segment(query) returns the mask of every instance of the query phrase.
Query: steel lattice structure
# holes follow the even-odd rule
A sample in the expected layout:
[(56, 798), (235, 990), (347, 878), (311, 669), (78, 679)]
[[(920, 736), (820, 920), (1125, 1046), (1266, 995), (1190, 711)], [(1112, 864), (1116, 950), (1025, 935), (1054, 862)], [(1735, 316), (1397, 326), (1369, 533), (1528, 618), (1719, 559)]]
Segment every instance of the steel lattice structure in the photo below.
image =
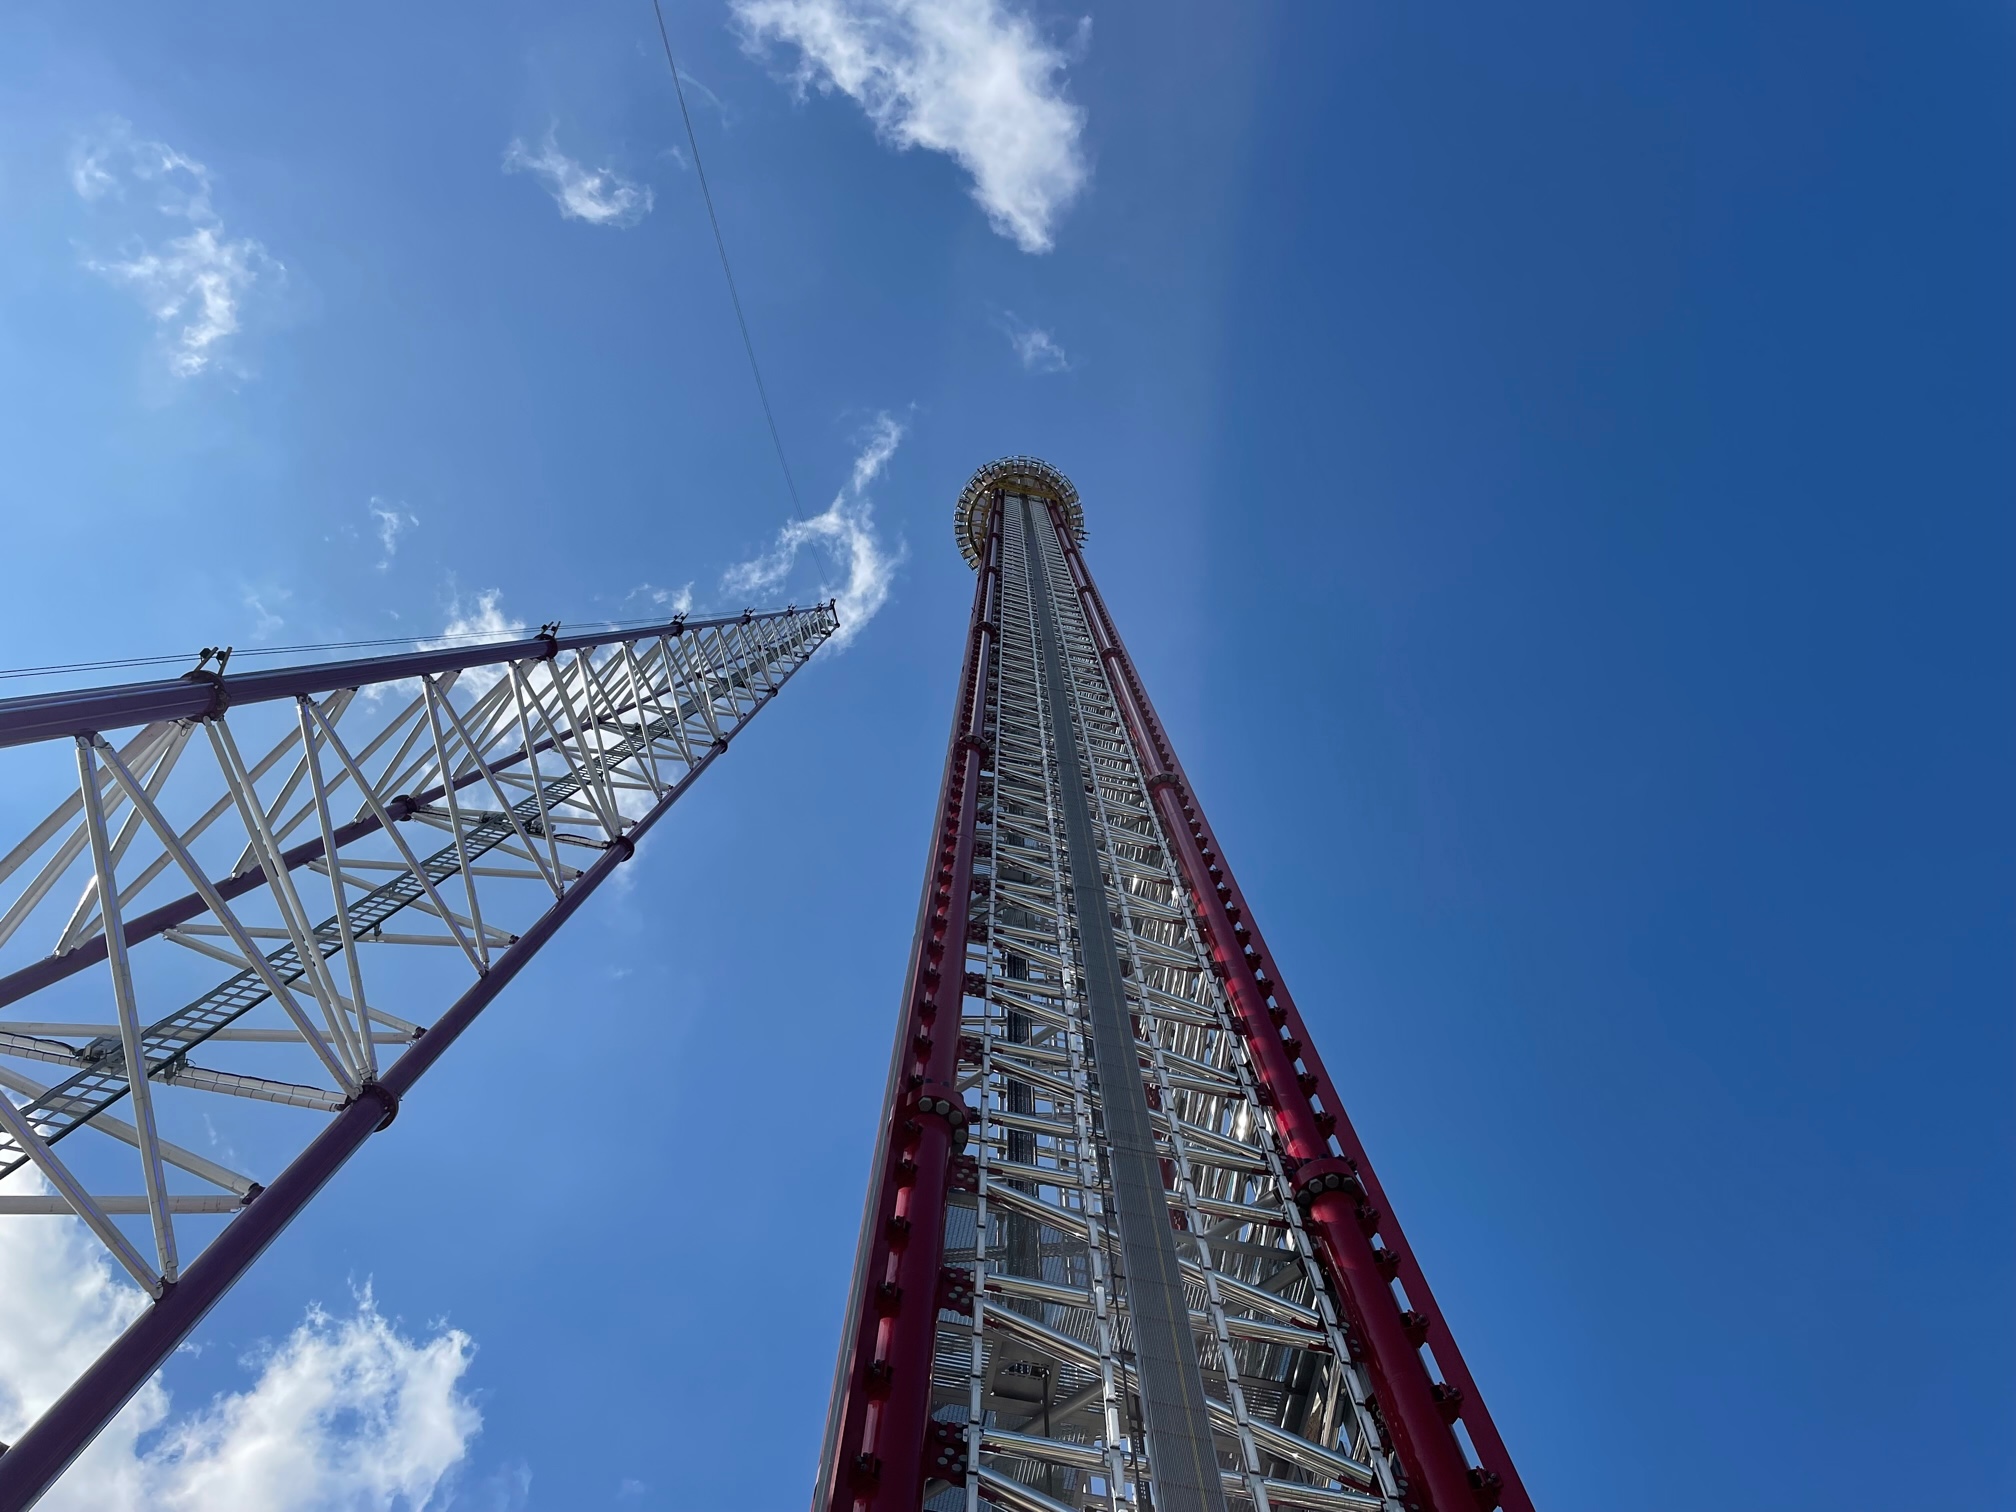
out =
[[(205, 667), (180, 680), (0, 701), (0, 749), (11, 749), (11, 791), (47, 790), (55, 807), (0, 856), (0, 1175), (0, 1223), (36, 1223), (74, 1212), (152, 1301), (126, 1331), (0, 1458), (0, 1512), (29, 1507), (353, 1152), (391, 1119), (416, 1082), (838, 626), (832, 605), (585, 634), (563, 634), (243, 675)], [(279, 1170), (264, 1185), (171, 1137), (208, 1115)]]
[(976, 1512), (983, 1502), (1027, 1512), (1314, 1509), (1318, 1512), (1532, 1512), (1529, 1499), (1084, 563), (1082, 510), (1073, 485), (1046, 463), (1013, 457), (979, 470), (958, 501), (954, 530), (977, 579), (958, 703), (860, 1240), (814, 1503), (815, 1512)]

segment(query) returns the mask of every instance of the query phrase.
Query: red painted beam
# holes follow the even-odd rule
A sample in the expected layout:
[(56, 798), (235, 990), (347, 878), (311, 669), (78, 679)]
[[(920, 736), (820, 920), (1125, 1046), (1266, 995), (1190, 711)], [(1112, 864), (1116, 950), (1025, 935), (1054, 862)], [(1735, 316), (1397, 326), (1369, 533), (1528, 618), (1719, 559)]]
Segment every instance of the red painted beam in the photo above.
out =
[(928, 866), (857, 1261), (819, 1495), (821, 1512), (917, 1512), (922, 1498), (945, 1203), (951, 1158), (965, 1143), (966, 1109), (956, 1085), (968, 915), (989, 674), (998, 636), (1000, 502), (996, 499), (986, 555), (976, 585), (959, 702), (951, 734)]
[[(1356, 1332), (1383, 1416), (1409, 1481), (1408, 1502), (1427, 1512), (1460, 1512), (1503, 1506), (1506, 1512), (1534, 1512), (1525, 1489), (1318, 1054), (1212, 833), (1066, 523), (1053, 505), (1051, 518), (1167, 837), (1196, 905), (1197, 916), (1277, 1115), (1292, 1161), (1341, 1163), (1330, 1141), (1355, 1168), (1364, 1196), (1345, 1189), (1326, 1192), (1309, 1203), (1310, 1227)], [(1375, 1232), (1388, 1252), (1387, 1264), (1405, 1291), (1412, 1317), (1404, 1313), (1370, 1240)], [(1481, 1462), (1472, 1468), (1450, 1425), (1460, 1421)], [(1443, 1379), (1433, 1382), (1416, 1340), (1430, 1347)]]

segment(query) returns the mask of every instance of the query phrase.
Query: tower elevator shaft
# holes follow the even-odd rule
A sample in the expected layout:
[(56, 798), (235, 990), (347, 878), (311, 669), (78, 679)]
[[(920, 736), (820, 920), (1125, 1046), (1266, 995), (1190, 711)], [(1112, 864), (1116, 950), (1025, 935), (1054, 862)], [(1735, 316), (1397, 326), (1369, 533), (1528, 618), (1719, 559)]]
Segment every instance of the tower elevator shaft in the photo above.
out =
[(981, 469), (959, 500), (954, 527), (977, 576), (962, 679), (815, 1495), (815, 1512), (976, 1512), (985, 1503), (1034, 1512), (1460, 1511), (1531, 1506), (1201, 814), (1084, 564), (1077, 491), (1047, 464), (1016, 457)]

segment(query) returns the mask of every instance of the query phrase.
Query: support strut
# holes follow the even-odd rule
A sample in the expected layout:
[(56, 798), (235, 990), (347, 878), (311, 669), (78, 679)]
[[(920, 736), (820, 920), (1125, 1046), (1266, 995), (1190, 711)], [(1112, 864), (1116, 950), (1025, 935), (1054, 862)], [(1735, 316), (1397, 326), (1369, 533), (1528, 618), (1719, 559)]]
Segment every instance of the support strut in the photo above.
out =
[(955, 1081), (979, 783), (985, 757), (984, 716), (997, 630), (1000, 564), (997, 500), (988, 554), (977, 577), (958, 704), (947, 755), (868, 1196), (821, 1461), (825, 1471), (816, 1504), (827, 1512), (915, 1512), (921, 1500), (946, 1196), (951, 1157), (964, 1147), (969, 1114)]

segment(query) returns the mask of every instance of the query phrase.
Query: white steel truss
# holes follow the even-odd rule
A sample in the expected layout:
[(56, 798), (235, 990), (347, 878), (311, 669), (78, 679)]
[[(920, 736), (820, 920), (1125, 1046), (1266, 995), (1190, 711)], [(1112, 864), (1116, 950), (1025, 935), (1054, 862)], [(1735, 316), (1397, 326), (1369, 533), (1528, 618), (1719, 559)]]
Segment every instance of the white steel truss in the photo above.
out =
[[(10, 791), (50, 790), (54, 806), (0, 853), (0, 1224), (80, 1217), (136, 1285), (158, 1301), (332, 1119), (368, 1095), (395, 1111), (401, 1060), (425, 1045), (440, 1016), (537, 947), (591, 885), (720, 753), (837, 626), (831, 605), (561, 638), (556, 627), (506, 646), (233, 676), (0, 703)], [(246, 1156), (242, 1171), (189, 1148), (206, 1123)], [(154, 702), (195, 699), (200, 713), (117, 722)], [(23, 1505), (9, 1476), (23, 1456), (0, 1452), (0, 1505)]]
[[(989, 767), (980, 790), (959, 1061), (960, 1089), (978, 1103), (975, 1153), (954, 1173), (943, 1260), (974, 1279), (953, 1289), (936, 1326), (932, 1411), (938, 1468), (924, 1505), (933, 1512), (978, 1512), (984, 1501), (1032, 1512), (1169, 1507), (1144, 1427), (1130, 1283), (1112, 1220), (1114, 1154), (1093, 1043), (1075, 890), (1100, 888), (1114, 938), (1203, 1387), (1222, 1506), (1398, 1512), (1397, 1465), (1291, 1190), (1274, 1121), (1185, 897), (1042, 499), (1004, 498), (999, 656), (988, 692)], [(1074, 876), (1065, 835), (1062, 743), (1070, 741), (1091, 818), (1100, 876)], [(1066, 707), (1055, 707), (1041, 657), (1044, 634), (1062, 654)]]

